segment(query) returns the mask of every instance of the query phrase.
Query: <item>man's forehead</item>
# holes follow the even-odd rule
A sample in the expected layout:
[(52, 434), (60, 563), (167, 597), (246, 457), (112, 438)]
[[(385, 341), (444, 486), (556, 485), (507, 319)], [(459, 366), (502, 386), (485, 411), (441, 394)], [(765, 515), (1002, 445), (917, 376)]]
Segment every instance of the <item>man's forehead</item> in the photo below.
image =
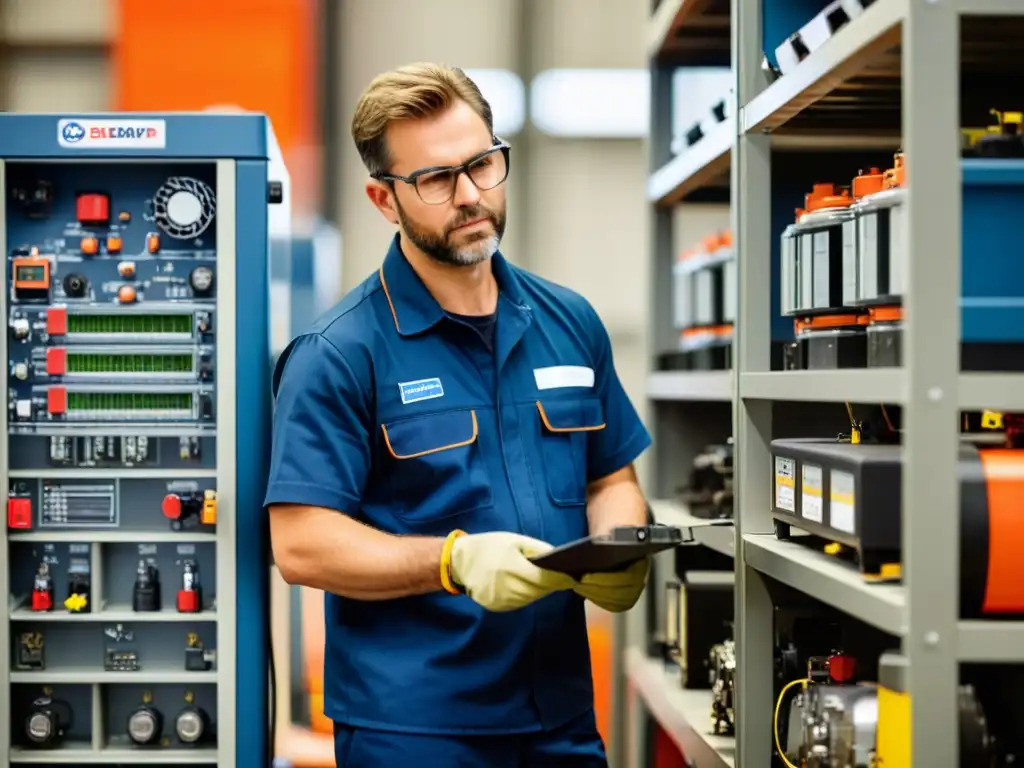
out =
[(492, 139), (483, 120), (465, 104), (465, 111), (455, 107), (439, 115), (421, 119), (398, 122), (388, 128), (388, 145), (395, 169), (408, 173), (420, 168), (436, 166), (453, 166), (462, 164), (492, 147)]

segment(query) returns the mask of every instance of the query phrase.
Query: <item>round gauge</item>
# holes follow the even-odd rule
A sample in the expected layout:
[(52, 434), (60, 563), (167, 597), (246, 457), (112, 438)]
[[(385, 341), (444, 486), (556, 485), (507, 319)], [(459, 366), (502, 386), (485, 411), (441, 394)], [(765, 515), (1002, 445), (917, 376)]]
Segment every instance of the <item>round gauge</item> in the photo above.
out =
[(203, 719), (199, 712), (189, 709), (180, 713), (176, 719), (175, 726), (175, 730), (179, 740), (184, 743), (194, 743), (202, 737), (205, 729)]
[(152, 200), (154, 217), (158, 227), (171, 237), (178, 239), (193, 239), (199, 237), (213, 222), (216, 212), (216, 197), (212, 188), (200, 180), (189, 177), (172, 177), (167, 179), (154, 195)]
[(214, 277), (212, 268), (201, 266), (194, 269), (190, 274), (189, 281), (193, 291), (197, 294), (206, 294), (211, 290)]
[(26, 734), (30, 740), (36, 743), (41, 743), (46, 741), (52, 737), (53, 733), (53, 722), (51, 718), (47, 713), (41, 712), (35, 712), (30, 715), (26, 722)]
[(156, 716), (154, 712), (148, 709), (139, 709), (130, 716), (128, 723), (128, 734), (132, 741), (139, 744), (147, 744), (157, 736), (158, 725)]

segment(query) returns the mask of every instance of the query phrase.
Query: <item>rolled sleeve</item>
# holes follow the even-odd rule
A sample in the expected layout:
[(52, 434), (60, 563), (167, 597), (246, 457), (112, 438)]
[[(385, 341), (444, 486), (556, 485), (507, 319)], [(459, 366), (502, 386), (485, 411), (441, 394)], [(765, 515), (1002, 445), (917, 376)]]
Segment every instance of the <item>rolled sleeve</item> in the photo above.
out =
[(371, 401), (359, 376), (339, 349), (320, 334), (308, 334), (295, 340), (278, 363), (271, 464), (265, 505), (288, 503), (322, 507), (353, 513), (360, 502), (370, 469), (371, 455), (369, 427)]
[(607, 476), (629, 465), (649, 447), (652, 441), (650, 435), (625, 391), (615, 370), (610, 339), (600, 319), (593, 313), (591, 321), (593, 328), (595, 368), (595, 389), (601, 400), (604, 414), (605, 429), (589, 432), (587, 470), (587, 481), (592, 482)]

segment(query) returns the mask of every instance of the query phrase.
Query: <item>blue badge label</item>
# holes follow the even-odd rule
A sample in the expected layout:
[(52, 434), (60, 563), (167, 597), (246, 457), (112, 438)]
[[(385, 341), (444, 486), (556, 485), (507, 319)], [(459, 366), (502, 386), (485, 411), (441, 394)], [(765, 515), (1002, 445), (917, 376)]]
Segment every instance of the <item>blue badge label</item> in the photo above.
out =
[(429, 399), (438, 398), (444, 396), (444, 391), (441, 382), (439, 378), (431, 378), (408, 382), (398, 384), (399, 388), (403, 405)]

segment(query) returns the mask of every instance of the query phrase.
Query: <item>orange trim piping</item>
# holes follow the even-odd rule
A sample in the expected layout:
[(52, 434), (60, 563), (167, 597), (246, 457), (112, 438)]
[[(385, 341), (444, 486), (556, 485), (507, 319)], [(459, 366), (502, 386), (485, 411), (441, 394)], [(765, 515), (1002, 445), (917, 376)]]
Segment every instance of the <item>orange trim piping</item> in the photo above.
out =
[(451, 444), (407, 455), (400, 455), (395, 452), (391, 444), (386, 425), (382, 424), (381, 427), (386, 447), (391, 456), (397, 460), (406, 460), (418, 458), (444, 451), (471, 445), (478, 439), (478, 424), (475, 410), (470, 410), (473, 428), (472, 434), (469, 439)]
[(385, 294), (397, 331), (401, 333), (396, 311), (388, 288), (386, 282), (383, 271), (383, 265), (379, 269), (379, 275), (382, 285), (383, 290)]
[(567, 427), (557, 428), (551, 425), (546, 413), (541, 402), (537, 400), (536, 404), (543, 424), (546, 429), (553, 433), (564, 433), (587, 432), (603, 430), (606, 426), (606, 422), (596, 426), (580, 427)]

